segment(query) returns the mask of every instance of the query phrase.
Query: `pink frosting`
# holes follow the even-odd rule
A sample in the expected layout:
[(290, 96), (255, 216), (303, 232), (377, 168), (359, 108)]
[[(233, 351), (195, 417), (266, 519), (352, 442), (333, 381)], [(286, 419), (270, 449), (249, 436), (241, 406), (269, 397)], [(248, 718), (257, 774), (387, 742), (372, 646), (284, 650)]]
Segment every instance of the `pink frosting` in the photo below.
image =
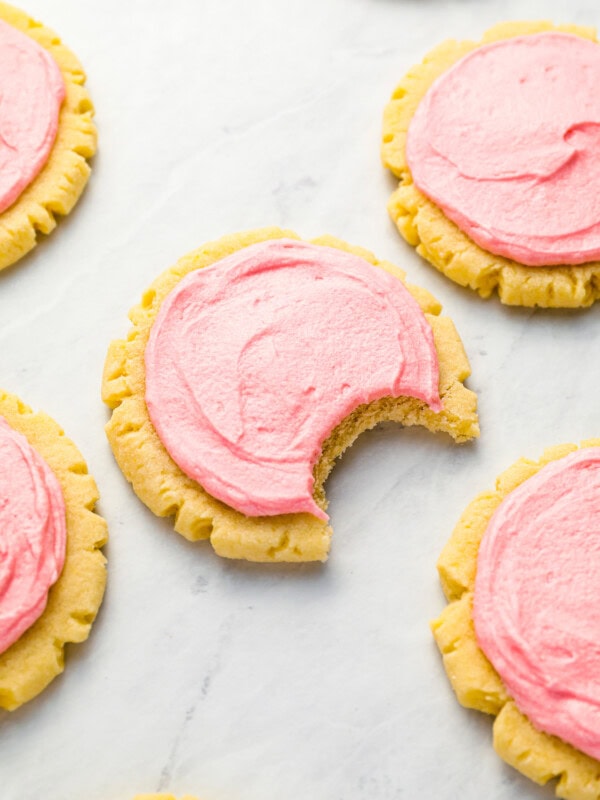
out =
[(528, 265), (577, 264), (600, 259), (600, 45), (576, 36), (559, 33), (545, 33), (503, 40), (474, 50), (437, 79), (417, 109), (408, 132), (407, 159), (416, 186), (440, 207), (471, 239), (487, 250)]
[(32, 39), (0, 19), (0, 213), (9, 207), (38, 174), (47, 161), (56, 136), (60, 106), (65, 96), (65, 88), (62, 75), (56, 63), (49, 53)]
[(65, 504), (59, 482), (46, 463), (22, 435), (14, 430), (0, 416), (0, 654), (14, 643), (40, 616), (46, 606), (48, 591), (61, 572), (65, 558), (66, 536)]
[(548, 465), (509, 494), (496, 511), (486, 530), (479, 552), (474, 605), (475, 629), (480, 646), (499, 674), (519, 708), (538, 729), (557, 736), (596, 759), (600, 759), (600, 447), (583, 449)]
[(163, 301), (146, 348), (146, 401), (151, 420), (164, 446), (181, 469), (218, 499), (250, 516), (306, 511), (324, 520), (328, 516), (313, 502), (313, 469), (324, 441), (336, 425), (357, 406), (387, 396), (412, 395), (440, 411), (437, 356), (430, 327), (422, 311), (400, 280), (358, 257), (336, 249), (281, 238), (249, 246), (211, 266), (188, 274)]

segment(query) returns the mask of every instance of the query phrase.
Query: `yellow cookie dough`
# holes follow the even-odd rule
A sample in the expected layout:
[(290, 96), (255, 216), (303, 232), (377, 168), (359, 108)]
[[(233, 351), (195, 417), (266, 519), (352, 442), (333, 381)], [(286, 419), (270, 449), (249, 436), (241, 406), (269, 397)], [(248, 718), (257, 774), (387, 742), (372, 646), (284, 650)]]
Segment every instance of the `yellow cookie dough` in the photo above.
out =
[(96, 148), (96, 129), (92, 120), (94, 109), (88, 93), (84, 87), (85, 74), (75, 55), (62, 44), (59, 37), (51, 30), (13, 6), (0, 2), (0, 18), (30, 37), (50, 52), (60, 69), (65, 82), (66, 96), (61, 108), (56, 139), (48, 160), (39, 174), (11, 206), (0, 215), (0, 270), (16, 262), (36, 245), (38, 233), (49, 234), (56, 225), (56, 215), (67, 215), (76, 203), (89, 177), (90, 169), (86, 159), (92, 158)]
[[(330, 526), (310, 514), (295, 514), (253, 518), (245, 516), (213, 498), (183, 473), (171, 459), (152, 426), (145, 403), (144, 351), (150, 330), (163, 299), (187, 273), (209, 265), (255, 242), (286, 237), (298, 239), (295, 233), (275, 228), (266, 228), (228, 236), (206, 245), (182, 258), (177, 264), (160, 275), (143, 295), (141, 303), (129, 312), (133, 326), (126, 339), (112, 342), (106, 359), (102, 389), (103, 400), (114, 410), (106, 429), (116, 460), (140, 499), (158, 516), (175, 516), (175, 530), (190, 540), (208, 539), (220, 556), (268, 562), (326, 560), (332, 533)], [(433, 431), (444, 431), (460, 442), (479, 435), (475, 395), (464, 387), (463, 382), (470, 374), (470, 367), (461, 342), (450, 318), (438, 316), (442, 307), (427, 291), (406, 284), (423, 309), (432, 327), (440, 365), (440, 391), (445, 410), (436, 415), (422, 402), (413, 398), (386, 398), (358, 408), (337, 427), (326, 441), (315, 469), (315, 498), (322, 508), (326, 506), (323, 485), (337, 457), (364, 431), (384, 420), (394, 420), (407, 425), (422, 425)], [(312, 242), (353, 252), (404, 281), (404, 273), (389, 263), (377, 261), (371, 253), (326, 235)]]
[(16, 642), (0, 655), (0, 707), (12, 711), (42, 691), (64, 668), (64, 645), (68, 642), (81, 642), (87, 638), (103, 597), (106, 579), (105, 559), (100, 550), (107, 540), (106, 522), (92, 510), (99, 496), (96, 486), (78, 449), (51, 418), (40, 412), (34, 412), (14, 396), (0, 390), (0, 415), (17, 431), (23, 434), (54, 472), (63, 490), (67, 520), (67, 542), (65, 563), (61, 575), (50, 591), (46, 608), (40, 617)]
[(382, 158), (383, 164), (400, 179), (399, 186), (390, 199), (388, 210), (403, 237), (429, 262), (448, 277), (460, 285), (470, 287), (487, 299), (496, 288), (502, 302), (509, 305), (573, 308), (589, 306), (600, 297), (600, 261), (574, 266), (531, 267), (488, 252), (478, 246), (415, 187), (405, 156), (405, 145), (408, 128), (418, 105), (437, 78), (473, 49), (494, 41), (552, 30), (559, 30), (595, 40), (595, 29), (572, 25), (555, 26), (548, 22), (533, 22), (512, 22), (496, 25), (485, 33), (480, 43), (449, 40), (440, 45), (426, 56), (422, 63), (413, 67), (399, 84), (384, 112)]
[[(477, 644), (472, 617), (472, 604), (479, 545), (494, 511), (508, 494), (550, 462), (561, 458), (578, 449), (576, 445), (567, 444), (547, 449), (538, 462), (522, 458), (498, 477), (494, 491), (481, 493), (466, 509), (441, 555), (438, 564), (440, 579), (449, 604), (438, 619), (432, 623), (432, 631), (443, 658), (444, 666), (459, 701), (464, 706), (494, 715), (494, 746), (499, 755), (509, 764), (540, 785), (557, 778), (556, 795), (567, 800), (598, 800), (600, 796), (600, 762), (582, 753), (558, 738), (537, 730), (518, 709), (508, 694), (501, 679)], [(582, 442), (581, 447), (600, 447), (600, 439)]]

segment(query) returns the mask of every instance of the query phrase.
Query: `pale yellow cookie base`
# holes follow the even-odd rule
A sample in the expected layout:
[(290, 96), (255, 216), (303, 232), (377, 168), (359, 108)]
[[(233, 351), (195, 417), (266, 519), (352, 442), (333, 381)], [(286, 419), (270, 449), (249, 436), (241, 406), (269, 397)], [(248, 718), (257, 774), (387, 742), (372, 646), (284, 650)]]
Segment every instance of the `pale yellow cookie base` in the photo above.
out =
[[(540, 785), (558, 777), (556, 795), (567, 800), (600, 800), (600, 762), (580, 752), (561, 740), (535, 729), (510, 698), (500, 678), (478, 645), (472, 618), (472, 603), (479, 545), (494, 511), (508, 494), (550, 462), (561, 458), (578, 449), (574, 444), (548, 448), (537, 463), (522, 458), (498, 477), (495, 490), (481, 494), (468, 506), (458, 523), (438, 562), (440, 579), (449, 604), (438, 619), (432, 623), (432, 631), (443, 658), (444, 666), (459, 701), (462, 705), (495, 715), (494, 730), (494, 746), (499, 755), (508, 763)], [(599, 439), (583, 442), (581, 447), (600, 446)]]
[[(326, 523), (309, 514), (297, 514), (253, 518), (245, 516), (214, 499), (177, 467), (160, 441), (150, 421), (145, 402), (144, 351), (151, 327), (163, 299), (187, 273), (209, 265), (238, 250), (260, 241), (285, 237), (298, 238), (293, 232), (269, 228), (232, 235), (208, 244), (186, 256), (160, 276), (143, 295), (141, 303), (129, 312), (133, 326), (126, 341), (120, 340), (111, 343), (105, 365), (102, 392), (104, 401), (114, 410), (106, 429), (116, 460), (140, 499), (158, 516), (175, 516), (175, 530), (190, 540), (209, 539), (218, 554), (225, 557), (268, 562), (326, 560), (332, 531)], [(460, 443), (478, 435), (475, 395), (462, 384), (470, 373), (469, 363), (457, 333), (450, 319), (438, 316), (441, 309), (436, 300), (424, 290), (407, 285), (423, 309), (433, 329), (440, 366), (440, 392), (444, 405), (444, 411), (436, 415), (423, 403), (412, 398), (387, 398), (357, 409), (335, 429), (324, 445), (321, 458), (315, 469), (315, 497), (322, 507), (326, 505), (323, 484), (337, 457), (364, 431), (384, 420), (395, 420), (407, 425), (423, 425), (432, 431), (445, 431)], [(353, 252), (404, 280), (404, 273), (389, 263), (377, 261), (372, 254), (330, 237), (321, 237), (313, 242)]]
[(106, 522), (92, 511), (99, 495), (96, 486), (79, 451), (52, 419), (41, 412), (33, 412), (16, 397), (0, 391), (0, 415), (17, 431), (24, 435), (53, 471), (62, 487), (66, 506), (67, 538), (66, 558), (62, 573), (50, 591), (46, 608), (40, 618), (7, 650), (0, 654), (0, 708), (13, 710), (39, 693), (64, 669), (64, 645), (68, 642), (80, 642), (86, 639), (103, 597), (106, 579), (105, 559), (100, 550), (107, 540)]
[(390, 200), (388, 210), (403, 237), (429, 262), (456, 283), (473, 289), (486, 299), (496, 288), (502, 302), (509, 305), (572, 308), (589, 306), (600, 297), (600, 261), (577, 266), (530, 267), (490, 253), (479, 247), (415, 187), (406, 159), (405, 147), (408, 128), (418, 105), (437, 78), (473, 49), (493, 41), (552, 30), (559, 30), (595, 40), (595, 30), (574, 25), (554, 26), (548, 22), (516, 22), (497, 25), (486, 32), (480, 43), (468, 41), (447, 41), (428, 54), (422, 63), (412, 68), (397, 87), (384, 113), (382, 156), (383, 162), (401, 181)]
[[(140, 794), (135, 796), (132, 800), (178, 800), (175, 796), (171, 794), (159, 793), (152, 793), (148, 794)], [(195, 797), (190, 795), (186, 795), (181, 798), (181, 800), (199, 800)]]
[(50, 53), (58, 64), (65, 82), (66, 96), (60, 112), (57, 136), (48, 160), (41, 172), (12, 205), (0, 215), (0, 270), (16, 262), (36, 245), (38, 233), (49, 234), (56, 225), (56, 215), (67, 215), (76, 203), (89, 177), (90, 169), (86, 159), (92, 158), (96, 148), (96, 130), (92, 120), (94, 108), (84, 85), (86, 75), (74, 54), (64, 46), (54, 32), (31, 18), (24, 12), (0, 1), (0, 18), (33, 39)]

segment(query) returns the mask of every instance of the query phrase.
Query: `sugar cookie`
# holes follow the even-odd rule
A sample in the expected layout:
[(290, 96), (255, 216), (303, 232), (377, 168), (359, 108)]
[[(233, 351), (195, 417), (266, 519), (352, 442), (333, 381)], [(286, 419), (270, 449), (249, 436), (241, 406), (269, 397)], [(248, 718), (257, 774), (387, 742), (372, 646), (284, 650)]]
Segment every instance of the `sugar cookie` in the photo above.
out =
[(503, 759), (540, 785), (558, 777), (557, 795), (568, 800), (580, 800), (600, 796), (600, 705), (598, 701), (599, 628), (598, 601), (598, 553), (600, 549), (600, 439), (584, 442), (581, 446), (563, 445), (548, 449), (537, 463), (523, 458), (498, 477), (495, 490), (479, 495), (464, 512), (438, 562), (440, 577), (449, 605), (431, 626), (456, 696), (463, 705), (494, 715), (494, 746)]
[(600, 172), (596, 135), (600, 128), (600, 109), (595, 88), (600, 77), (600, 52), (593, 29), (570, 25), (556, 27), (546, 22), (516, 22), (497, 25), (486, 33), (480, 43), (447, 41), (434, 50), (401, 81), (385, 111), (382, 154), (384, 164), (401, 180), (389, 203), (390, 214), (404, 238), (427, 260), (454, 281), (488, 298), (496, 288), (503, 303), (514, 305), (552, 307), (587, 307), (600, 297), (600, 206), (593, 176)]
[(126, 340), (111, 343), (103, 378), (103, 399), (114, 410), (106, 430), (116, 459), (138, 496), (159, 516), (175, 516), (175, 530), (191, 540), (209, 538), (218, 555), (260, 561), (325, 560), (331, 537), (323, 485), (336, 459), (361, 433), (385, 419), (447, 432), (458, 442), (478, 436), (475, 395), (462, 385), (471, 370), (452, 321), (439, 316), (440, 306), (426, 291), (404, 284), (401, 271), (364, 251), (327, 236), (305, 244), (292, 233), (273, 228), (228, 236), (187, 255), (155, 281), (129, 315), (134, 325)]
[(2, 100), (2, 124), (0, 128), (0, 165), (0, 270), (17, 261), (35, 246), (38, 233), (49, 234), (56, 226), (56, 215), (67, 215), (76, 203), (89, 177), (90, 169), (87, 160), (93, 156), (96, 146), (96, 130), (92, 121), (93, 106), (84, 84), (85, 74), (77, 59), (61, 42), (56, 34), (18, 9), (0, 1), (0, 92)]
[[(161, 793), (151, 793), (149, 794), (140, 794), (135, 796), (133, 800), (177, 800), (176, 795)], [(180, 798), (180, 800), (199, 800), (195, 797), (190, 795), (185, 795)]]
[[(96, 486), (80, 453), (55, 422), (43, 413), (32, 411), (13, 395), (0, 391), (0, 450), (3, 460), (0, 469), (0, 547), (3, 557), (0, 567), (0, 707), (11, 711), (40, 693), (64, 668), (64, 643), (86, 640), (103, 597), (106, 578), (105, 559), (100, 550), (107, 538), (106, 522), (92, 510), (98, 497)], [(28, 514), (27, 499), (35, 500), (35, 507)]]

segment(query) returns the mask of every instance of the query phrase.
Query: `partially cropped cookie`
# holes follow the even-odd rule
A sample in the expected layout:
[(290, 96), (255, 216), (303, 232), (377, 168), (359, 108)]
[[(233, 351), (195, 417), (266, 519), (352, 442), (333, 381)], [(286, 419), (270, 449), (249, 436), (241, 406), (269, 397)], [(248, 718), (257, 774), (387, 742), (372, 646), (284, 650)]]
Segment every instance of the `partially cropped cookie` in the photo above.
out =
[[(133, 800), (177, 800), (176, 795), (161, 793), (151, 793), (149, 794), (140, 794), (135, 796)], [(199, 800), (195, 797), (190, 795), (185, 795), (180, 798), (180, 800)]]
[(449, 605), (432, 627), (448, 675), (461, 704), (494, 715), (494, 746), (503, 759), (540, 785), (557, 778), (556, 794), (567, 800), (590, 800), (600, 795), (600, 438), (576, 445), (564, 445), (548, 449), (538, 462), (521, 459), (498, 478), (495, 490), (481, 495), (466, 509), (438, 562), (440, 577)]
[(449, 40), (435, 49), (402, 79), (385, 111), (382, 154), (384, 163), (401, 181), (390, 201), (388, 210), (402, 235), (423, 257), (450, 278), (488, 298), (496, 288), (502, 302), (513, 305), (551, 307), (587, 307), (600, 297), (600, 101), (597, 88), (600, 82), (600, 49), (593, 29), (570, 25), (556, 27), (547, 22), (510, 22), (492, 27), (479, 43)]
[(100, 550), (107, 538), (106, 523), (93, 510), (98, 496), (96, 486), (79, 451), (52, 419), (40, 412), (33, 412), (16, 397), (0, 391), (0, 572), (0, 708), (13, 710), (39, 693), (64, 669), (64, 643), (85, 641), (102, 600), (106, 580), (105, 559)]
[(111, 343), (104, 372), (103, 399), (114, 411), (106, 429), (116, 459), (138, 496), (159, 516), (175, 516), (175, 530), (192, 540), (209, 538), (218, 555), (260, 561), (325, 560), (331, 537), (323, 485), (337, 457), (365, 430), (386, 419), (446, 432), (460, 442), (478, 435), (475, 395), (462, 385), (470, 372), (464, 349), (451, 321), (439, 316), (440, 306), (427, 292), (404, 283), (404, 274), (391, 264), (377, 261), (370, 253), (327, 236), (307, 244), (288, 231), (271, 228), (229, 236), (200, 248), (163, 273), (144, 294), (140, 305), (131, 311), (132, 329), (126, 339)]
[(93, 106), (84, 85), (85, 75), (80, 64), (72, 52), (63, 45), (55, 33), (23, 12), (5, 3), (0, 5), (0, 270), (12, 264), (34, 247), (39, 233), (48, 234), (55, 228), (57, 215), (67, 215), (76, 203), (88, 179), (90, 169), (87, 161), (96, 151), (96, 132), (93, 122)]

